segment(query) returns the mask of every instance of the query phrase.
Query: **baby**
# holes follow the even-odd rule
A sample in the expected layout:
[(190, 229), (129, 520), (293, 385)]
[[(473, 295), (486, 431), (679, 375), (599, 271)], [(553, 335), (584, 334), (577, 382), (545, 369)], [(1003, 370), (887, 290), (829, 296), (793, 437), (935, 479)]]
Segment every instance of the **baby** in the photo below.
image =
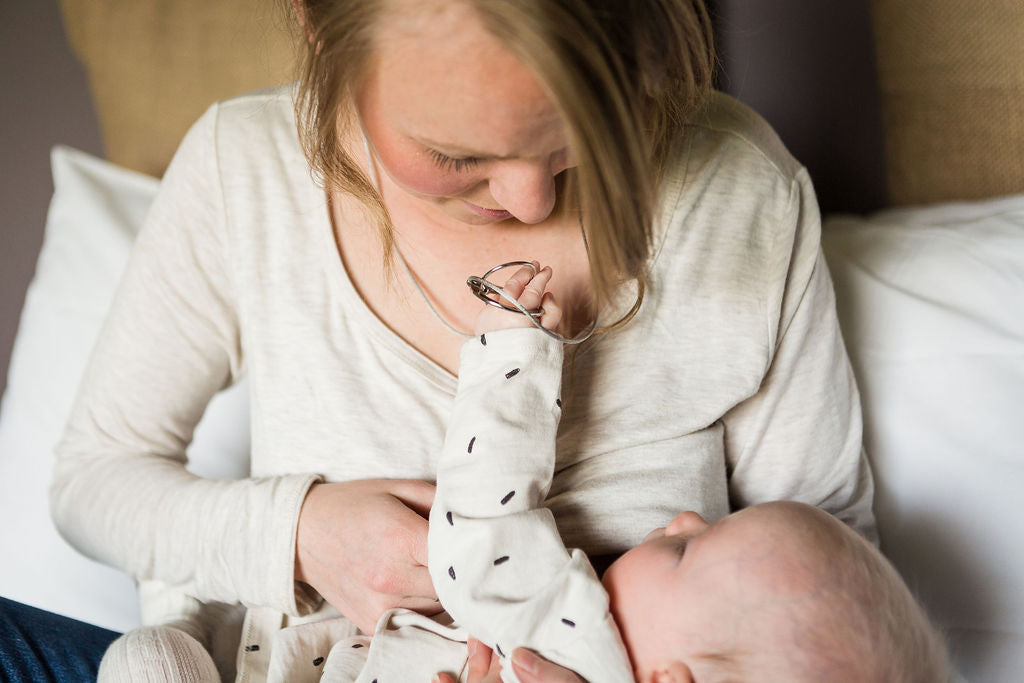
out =
[[(944, 645), (896, 572), (876, 548), (831, 515), (809, 505), (791, 502), (767, 503), (742, 510), (710, 525), (696, 512), (684, 512), (613, 563), (602, 578), (608, 601), (581, 552), (566, 552), (544, 503), (553, 470), (555, 435), (560, 414), (561, 345), (537, 330), (508, 330), (533, 325), (526, 317), (487, 305), (477, 320), (478, 339), (463, 347), (459, 389), (438, 473), (438, 487), (430, 523), (430, 565), (435, 586), (446, 609), (462, 627), (494, 648), (494, 669), (501, 666), (502, 680), (516, 680), (506, 657), (514, 647), (526, 646), (592, 681), (678, 682), (695, 680), (940, 681), (950, 677)], [(503, 287), (527, 309), (542, 308), (541, 324), (557, 330), (562, 315), (548, 287), (552, 272), (535, 266), (517, 271)]]
[[(694, 680), (943, 681), (951, 676), (942, 642), (890, 563), (871, 545), (842, 523), (815, 507), (793, 502), (765, 503), (736, 512), (710, 525), (696, 512), (684, 512), (614, 562), (600, 581), (582, 551), (566, 551), (545, 501), (555, 466), (555, 437), (562, 410), (560, 398), (563, 344), (535, 328), (525, 316), (486, 305), (477, 319), (477, 337), (463, 345), (459, 384), (437, 472), (437, 494), (429, 517), (429, 570), (443, 606), (456, 624), (397, 608), (382, 615), (372, 636), (339, 637), (347, 622), (338, 618), (300, 624), (282, 632), (279, 644), (313, 669), (275, 671), (272, 665), (270, 680), (372, 681), (426, 681), (441, 671), (440, 681), (469, 680), (471, 683), (545, 680), (520, 668), (514, 649), (529, 648), (591, 682), (675, 683)], [(561, 311), (553, 295), (547, 291), (551, 268), (523, 267), (502, 288), (528, 310), (542, 309), (537, 320), (548, 330), (559, 330)], [(159, 635), (181, 652), (179, 630), (161, 627), (121, 639), (119, 657), (137, 659), (137, 641), (148, 646)], [(468, 664), (466, 642), (471, 634), (493, 649), (490, 671), (481, 682), (476, 677), (481, 655), (486, 658), (485, 647)], [(215, 680), (212, 663), (194, 639), (187, 659), (201, 665), (187, 680)]]
[(657, 683), (703, 680), (833, 681), (944, 681), (952, 678), (943, 643), (893, 567), (877, 549), (827, 512), (799, 502), (772, 502), (740, 510), (711, 525), (694, 512), (684, 512), (613, 563), (602, 579), (611, 599), (611, 610), (630, 654), (637, 681)]

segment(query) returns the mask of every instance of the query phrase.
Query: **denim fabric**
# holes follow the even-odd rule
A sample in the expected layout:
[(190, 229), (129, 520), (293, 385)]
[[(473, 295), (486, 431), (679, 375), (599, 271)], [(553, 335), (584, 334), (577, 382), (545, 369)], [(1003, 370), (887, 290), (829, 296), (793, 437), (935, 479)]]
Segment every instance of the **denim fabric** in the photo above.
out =
[(5, 599), (0, 596), (0, 681), (15, 683), (30, 682), (53, 682), (57, 683), (95, 681), (100, 661), (108, 645), (120, 635), (116, 632)]

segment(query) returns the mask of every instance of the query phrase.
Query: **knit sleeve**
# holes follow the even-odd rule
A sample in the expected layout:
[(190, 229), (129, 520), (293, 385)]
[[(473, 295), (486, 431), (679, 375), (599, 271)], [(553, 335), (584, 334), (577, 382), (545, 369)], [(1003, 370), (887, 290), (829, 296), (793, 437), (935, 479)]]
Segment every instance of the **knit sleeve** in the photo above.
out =
[(862, 446), (862, 425), (859, 395), (839, 327), (831, 281), (820, 247), (820, 216), (807, 173), (802, 170), (793, 180), (786, 219), (789, 228), (781, 233), (771, 255), (781, 261), (786, 272), (766, 322), (772, 355), (758, 391), (723, 416), (731, 505), (736, 508), (778, 499), (799, 500), (828, 510), (871, 539), (876, 538), (872, 509), (873, 480)]
[[(458, 389), (438, 469), (437, 490), (429, 525), (429, 569), (441, 602), (460, 626), (505, 657), (517, 647), (528, 647), (584, 676), (589, 681), (632, 681), (631, 667), (608, 608), (608, 598), (583, 552), (565, 549), (549, 509), (543, 507), (551, 482), (555, 460), (555, 439), (561, 408), (560, 400), (562, 345), (535, 330), (517, 329), (490, 333), (466, 343), (462, 351)], [(501, 670), (505, 681), (516, 680), (508, 665)]]
[(313, 599), (293, 582), (295, 521), (306, 492), (317, 477), (306, 475), (224, 481), (202, 479), (185, 470), (186, 448), (211, 396), (238, 379), (244, 368), (231, 263), (231, 240), (225, 217), (217, 160), (217, 107), (213, 107), (193, 126), (172, 162), (138, 239), (129, 264), (86, 371), (65, 433), (57, 448), (57, 463), (50, 497), (52, 514), (62, 535), (85, 555), (124, 570), (137, 579), (154, 579), (171, 584), (200, 599), (268, 606), (296, 614), (313, 608)]

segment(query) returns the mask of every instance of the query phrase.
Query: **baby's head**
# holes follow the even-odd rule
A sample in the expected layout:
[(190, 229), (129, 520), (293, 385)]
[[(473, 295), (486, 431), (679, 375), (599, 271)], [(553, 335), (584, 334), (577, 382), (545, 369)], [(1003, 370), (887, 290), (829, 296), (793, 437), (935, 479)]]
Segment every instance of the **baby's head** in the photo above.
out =
[(602, 578), (611, 600), (611, 607), (640, 683), (662, 683), (701, 680), (868, 681), (941, 681), (950, 677), (944, 644), (896, 571), (875, 548), (831, 515), (807, 505), (780, 501), (747, 508), (710, 525), (695, 512), (684, 512), (613, 563)]

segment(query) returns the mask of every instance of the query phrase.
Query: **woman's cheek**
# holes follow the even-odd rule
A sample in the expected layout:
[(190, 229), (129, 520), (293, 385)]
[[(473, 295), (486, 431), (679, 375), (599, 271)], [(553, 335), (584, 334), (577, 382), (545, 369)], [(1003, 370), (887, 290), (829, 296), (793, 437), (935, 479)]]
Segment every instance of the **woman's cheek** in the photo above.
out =
[(452, 197), (462, 195), (476, 185), (478, 181), (473, 172), (463, 173), (439, 168), (433, 161), (424, 155), (417, 158), (403, 160), (386, 158), (381, 153), (380, 160), (386, 171), (393, 181), (403, 189), (413, 194), (441, 197)]

